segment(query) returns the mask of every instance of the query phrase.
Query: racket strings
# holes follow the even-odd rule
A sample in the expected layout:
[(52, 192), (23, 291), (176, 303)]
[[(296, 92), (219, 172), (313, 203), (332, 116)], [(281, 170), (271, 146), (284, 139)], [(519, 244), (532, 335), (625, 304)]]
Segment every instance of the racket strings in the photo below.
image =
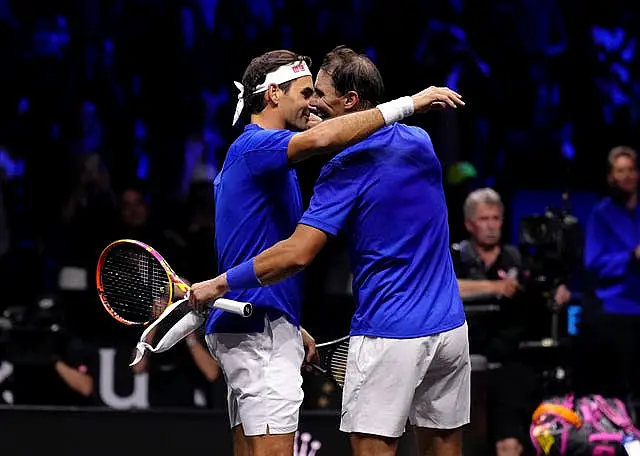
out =
[(349, 343), (348, 340), (339, 343), (337, 346), (331, 347), (331, 350), (326, 351), (320, 355), (324, 365), (328, 368), (330, 374), (341, 387), (344, 383), (346, 371), (349, 347)]
[(103, 289), (103, 297), (111, 308), (122, 318), (130, 321), (143, 323), (160, 314), (169, 302), (171, 284), (164, 269), (155, 257), (145, 250), (137, 246), (125, 244), (113, 247), (105, 257), (101, 273)]

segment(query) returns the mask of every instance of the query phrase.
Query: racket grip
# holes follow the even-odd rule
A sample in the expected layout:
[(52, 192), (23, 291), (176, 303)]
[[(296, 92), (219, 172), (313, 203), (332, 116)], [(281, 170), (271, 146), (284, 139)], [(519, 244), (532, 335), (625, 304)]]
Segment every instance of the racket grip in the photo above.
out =
[(219, 298), (213, 303), (213, 307), (219, 309), (245, 317), (248, 317), (252, 314), (253, 308), (252, 304), (247, 302), (241, 302), (223, 298)]

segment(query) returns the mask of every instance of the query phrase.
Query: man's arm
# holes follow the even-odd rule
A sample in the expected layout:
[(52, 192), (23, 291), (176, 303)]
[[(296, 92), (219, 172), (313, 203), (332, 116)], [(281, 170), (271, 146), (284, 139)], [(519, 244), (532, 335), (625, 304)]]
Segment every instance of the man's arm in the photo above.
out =
[[(232, 269), (232, 273), (250, 276), (250, 281), (254, 283), (255, 287), (277, 283), (299, 272), (310, 264), (327, 242), (327, 235), (320, 230), (305, 225), (299, 224), (293, 234), (288, 239), (278, 242), (252, 259)], [(197, 283), (192, 286), (189, 299), (191, 307), (201, 310), (208, 301), (222, 296), (232, 289), (229, 284), (228, 271), (212, 279), (203, 282)], [(241, 278), (245, 282), (247, 278)]]
[(256, 276), (261, 284), (268, 285), (279, 282), (305, 269), (323, 248), (327, 241), (327, 235), (322, 231), (306, 225), (299, 224), (293, 234), (288, 239), (278, 242), (255, 257), (254, 266)]
[(55, 369), (58, 374), (69, 387), (78, 393), (86, 397), (90, 396), (93, 393), (94, 383), (93, 379), (90, 375), (70, 366), (62, 361), (58, 360), (55, 364)]
[(489, 296), (500, 296), (511, 297), (518, 291), (519, 285), (517, 281), (509, 278), (497, 280), (483, 280), (457, 279), (461, 300), (469, 300)]
[(303, 160), (314, 154), (329, 153), (337, 151), (364, 139), (386, 125), (398, 121), (415, 113), (425, 112), (431, 108), (439, 108), (447, 106), (454, 108), (465, 105), (460, 95), (446, 87), (430, 87), (410, 97), (400, 98), (368, 110), (352, 113), (324, 121), (312, 128), (294, 135), (289, 142), (287, 150), (288, 161), (295, 162)]
[(496, 281), (484, 280), (457, 279), (461, 299), (471, 299), (483, 296), (497, 295), (496, 286)]

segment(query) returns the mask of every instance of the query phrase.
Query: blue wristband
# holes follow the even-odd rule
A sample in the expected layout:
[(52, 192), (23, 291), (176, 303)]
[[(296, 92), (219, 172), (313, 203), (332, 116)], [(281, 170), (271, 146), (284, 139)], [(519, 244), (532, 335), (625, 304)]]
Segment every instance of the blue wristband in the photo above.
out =
[(244, 262), (228, 270), (226, 274), (227, 283), (230, 290), (238, 290), (254, 288), (258, 288), (262, 286), (256, 274), (254, 267), (254, 259), (252, 259)]

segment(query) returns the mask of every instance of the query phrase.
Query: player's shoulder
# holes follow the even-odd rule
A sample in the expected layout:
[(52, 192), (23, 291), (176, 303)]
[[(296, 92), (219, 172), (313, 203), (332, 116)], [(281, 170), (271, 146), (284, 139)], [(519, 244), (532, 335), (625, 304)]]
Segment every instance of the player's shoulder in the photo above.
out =
[(431, 146), (432, 142), (430, 136), (427, 131), (422, 128), (418, 126), (413, 125), (409, 125), (401, 123), (397, 123), (394, 125), (400, 135), (399, 136), (403, 139), (407, 141), (414, 141), (423, 142)]
[(422, 139), (426, 138), (430, 138), (427, 132), (422, 128), (418, 126), (405, 124), (400, 122), (395, 122), (382, 128), (369, 137), (368, 140), (373, 140), (384, 137), (397, 139), (398, 140), (414, 138), (418, 138)]
[(418, 136), (429, 136), (425, 129), (421, 127), (415, 125), (411, 125), (399, 122), (397, 122), (391, 125), (396, 129), (407, 132), (410, 134)]
[(402, 155), (402, 151), (414, 154), (419, 149), (428, 153), (417, 155), (433, 156), (433, 148), (431, 140), (429, 136), (425, 130), (419, 127), (403, 124), (397, 122), (382, 128), (370, 136), (355, 144), (346, 148), (341, 152), (332, 158), (327, 164), (331, 166), (343, 166), (347, 163), (351, 165), (362, 163), (379, 162), (387, 158), (388, 155), (379, 151), (383, 151), (397, 155)]
[(284, 129), (264, 129), (259, 126), (254, 124), (246, 125), (244, 132), (234, 142), (230, 149), (235, 149), (236, 153), (240, 153), (249, 152), (253, 150), (276, 149), (287, 148), (289, 140), (297, 133)]

